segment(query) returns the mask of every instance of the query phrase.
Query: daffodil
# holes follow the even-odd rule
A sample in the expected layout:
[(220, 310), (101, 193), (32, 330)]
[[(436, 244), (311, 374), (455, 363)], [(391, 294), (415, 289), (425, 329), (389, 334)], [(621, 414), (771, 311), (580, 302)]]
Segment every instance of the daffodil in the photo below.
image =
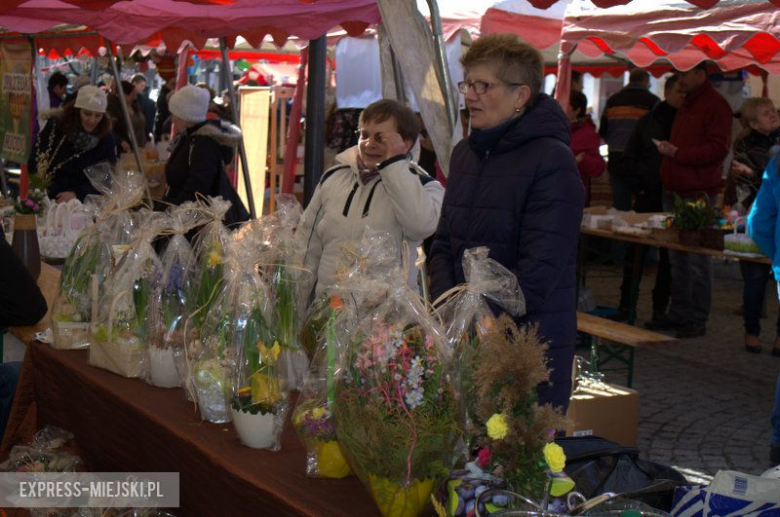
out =
[(261, 357), (262, 361), (270, 364), (274, 363), (280, 354), (281, 349), (278, 341), (275, 341), (273, 346), (269, 348), (265, 346), (264, 342), (258, 342), (257, 347)]
[(208, 259), (208, 264), (211, 268), (212, 267), (219, 265), (221, 262), (221, 255), (218, 250), (213, 250), (209, 252)]

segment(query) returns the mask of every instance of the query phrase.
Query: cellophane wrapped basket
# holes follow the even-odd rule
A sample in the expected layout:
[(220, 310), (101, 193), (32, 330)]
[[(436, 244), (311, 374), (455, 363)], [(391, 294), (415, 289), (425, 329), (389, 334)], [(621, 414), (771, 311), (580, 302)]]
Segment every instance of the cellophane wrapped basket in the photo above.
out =
[(90, 347), (89, 364), (106, 369), (124, 377), (146, 377), (148, 373), (148, 347), (151, 337), (151, 325), (149, 320), (150, 304), (153, 304), (153, 295), (162, 275), (162, 264), (150, 242), (163, 231), (167, 222), (161, 213), (148, 213), (143, 216), (145, 221), (140, 232), (128, 251), (124, 254), (100, 301), (99, 319), (92, 335), (93, 342)]
[(85, 348), (89, 346), (96, 319), (100, 292), (106, 285), (115, 268), (115, 249), (129, 243), (135, 223), (129, 209), (141, 203), (145, 189), (145, 177), (135, 173), (114, 176), (108, 166), (96, 166), (87, 172), (92, 184), (104, 195), (89, 198), (88, 203), (97, 214), (97, 222), (80, 234), (67, 257), (62, 270), (59, 289), (52, 311), (53, 347), (60, 349)]

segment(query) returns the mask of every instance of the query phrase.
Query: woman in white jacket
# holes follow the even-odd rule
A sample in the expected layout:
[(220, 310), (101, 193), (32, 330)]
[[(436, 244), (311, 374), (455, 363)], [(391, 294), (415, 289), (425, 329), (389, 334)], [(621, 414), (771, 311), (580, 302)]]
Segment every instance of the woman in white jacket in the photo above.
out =
[(361, 113), (357, 145), (336, 156), (336, 165), (324, 173), (304, 214), (297, 233), (298, 237), (306, 240), (305, 266), (313, 272), (316, 278), (316, 295), (321, 294), (337, 281), (337, 272), (343, 267), (344, 249), (350, 246), (356, 248), (366, 227), (393, 235), (399, 251), (406, 240), (411, 255), (409, 278), (410, 284), (414, 285), (416, 250), (421, 241), (434, 233), (438, 223), (444, 191), (440, 183), (411, 161), (409, 153), (416, 140), (420, 129), (417, 117), (410, 109), (392, 100), (381, 100), (370, 105)]

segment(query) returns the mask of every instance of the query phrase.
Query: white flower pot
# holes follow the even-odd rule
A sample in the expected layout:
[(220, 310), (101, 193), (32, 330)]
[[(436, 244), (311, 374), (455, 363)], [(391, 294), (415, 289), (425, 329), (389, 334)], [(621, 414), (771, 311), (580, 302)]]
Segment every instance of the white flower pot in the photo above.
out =
[(165, 348), (160, 348), (152, 345), (149, 349), (151, 380), (152, 385), (163, 388), (175, 388), (180, 386), (180, 378), (174, 360), (173, 348), (169, 347)]
[(249, 412), (231, 409), (233, 423), (243, 444), (253, 448), (264, 449), (276, 449), (278, 446), (277, 440), (276, 417), (273, 413), (262, 414), (258, 413), (253, 415)]

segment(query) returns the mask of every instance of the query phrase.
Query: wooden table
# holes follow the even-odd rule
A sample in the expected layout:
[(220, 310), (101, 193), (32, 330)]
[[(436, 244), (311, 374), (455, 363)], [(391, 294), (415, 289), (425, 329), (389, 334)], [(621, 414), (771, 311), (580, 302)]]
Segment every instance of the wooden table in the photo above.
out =
[(635, 236), (623, 234), (605, 230), (582, 227), (581, 234), (628, 242), (631, 243), (656, 247), (662, 247), (675, 250), (699, 254), (709, 255), (720, 258), (727, 258), (762, 263), (772, 265), (772, 260), (765, 256), (745, 256), (729, 251), (722, 251), (701, 247), (690, 246), (674, 242), (667, 242), (654, 239), (650, 236)]
[[(46, 328), (51, 320), (48, 312), (43, 321), (34, 327), (11, 329), (28, 347), (1, 450), (4, 457), (12, 445), (27, 442), (36, 430), (48, 424), (61, 427), (75, 434), (75, 447), (82, 459), (84, 470), (131, 472), (180, 472), (180, 508), (172, 511), (177, 515), (197, 516), (290, 515), (349, 515), (373, 516), (379, 513), (367, 491), (354, 476), (339, 480), (318, 480), (305, 477), (306, 453), (288, 420), (282, 439), (282, 449), (277, 452), (251, 449), (241, 444), (232, 424), (220, 425), (202, 422), (194, 404), (187, 401), (182, 390), (157, 388), (137, 379), (127, 379), (87, 364), (88, 350), (56, 350), (47, 345), (32, 341), (35, 332)], [(39, 282), (51, 310), (58, 286), (59, 271), (43, 263)]]

